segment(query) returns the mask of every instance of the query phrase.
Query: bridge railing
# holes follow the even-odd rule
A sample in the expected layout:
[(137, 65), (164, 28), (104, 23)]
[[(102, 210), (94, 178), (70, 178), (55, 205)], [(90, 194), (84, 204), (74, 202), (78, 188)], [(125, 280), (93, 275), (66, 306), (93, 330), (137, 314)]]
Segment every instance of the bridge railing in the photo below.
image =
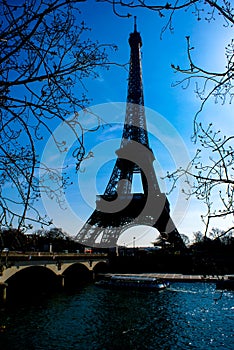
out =
[(107, 253), (75, 253), (53, 252), (37, 252), (33, 251), (23, 252), (9, 251), (11, 252), (3, 252), (0, 254), (0, 258), (6, 258), (15, 260), (16, 259), (22, 260), (33, 259), (54, 259), (66, 259), (70, 260), (73, 259), (77, 260), (82, 259), (91, 259), (93, 260), (107, 257)]

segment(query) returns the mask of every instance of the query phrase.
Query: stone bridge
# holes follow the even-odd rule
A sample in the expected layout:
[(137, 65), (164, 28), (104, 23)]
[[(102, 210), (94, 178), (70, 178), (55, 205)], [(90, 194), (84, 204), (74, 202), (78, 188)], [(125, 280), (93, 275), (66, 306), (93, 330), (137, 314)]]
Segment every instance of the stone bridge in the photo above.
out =
[(108, 265), (107, 254), (63, 254), (35, 253), (19, 254), (11, 252), (9, 253), (2, 253), (0, 261), (0, 300), (6, 300), (8, 294), (15, 295), (22, 294), (28, 294), (25, 292), (32, 292), (40, 290), (44, 291), (49, 290), (53, 287), (59, 287), (74, 286), (79, 284), (82, 282), (93, 279), (98, 272), (106, 272)]

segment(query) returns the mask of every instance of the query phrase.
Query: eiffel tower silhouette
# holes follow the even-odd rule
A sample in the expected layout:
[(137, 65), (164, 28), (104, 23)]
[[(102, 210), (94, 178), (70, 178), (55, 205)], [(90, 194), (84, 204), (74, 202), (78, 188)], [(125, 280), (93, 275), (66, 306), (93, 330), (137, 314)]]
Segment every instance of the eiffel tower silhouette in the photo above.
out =
[[(115, 247), (120, 236), (126, 229), (140, 225), (146, 225), (157, 228), (162, 238), (170, 243), (177, 249), (184, 249), (185, 245), (170, 216), (170, 206), (166, 195), (160, 191), (157, 179), (153, 165), (155, 158), (152, 150), (149, 144), (144, 105), (141, 62), (141, 56), (140, 49), (142, 45), (142, 40), (140, 34), (137, 30), (136, 21), (136, 16), (134, 19), (134, 32), (130, 34), (129, 40), (130, 50), (130, 63), (127, 100), (125, 120), (120, 147), (116, 152), (117, 159), (108, 183), (103, 195), (98, 195), (96, 201), (96, 208), (87, 221), (78, 233), (76, 239), (81, 243), (88, 246)], [(140, 174), (143, 193), (132, 193), (133, 178), (134, 174)]]

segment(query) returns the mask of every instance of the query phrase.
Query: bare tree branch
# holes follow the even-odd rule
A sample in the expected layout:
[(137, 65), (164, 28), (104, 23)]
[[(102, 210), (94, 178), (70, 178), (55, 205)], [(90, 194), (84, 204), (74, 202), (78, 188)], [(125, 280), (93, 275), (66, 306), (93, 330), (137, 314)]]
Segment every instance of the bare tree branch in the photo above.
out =
[[(0, 227), (18, 226), (18, 230), (29, 227), (31, 222), (39, 222), (44, 225), (49, 224), (51, 220), (41, 215), (35, 205), (40, 197), (40, 191), (47, 193), (50, 198), (54, 198), (62, 207), (61, 194), (69, 184), (69, 180), (66, 176), (65, 170), (51, 169), (40, 163), (38, 148), (43, 140), (52, 136), (59, 152), (66, 152), (66, 146), (65, 141), (56, 139), (53, 133), (54, 128), (62, 122), (67, 125), (74, 135), (77, 141), (77, 146), (73, 153), (78, 171), (81, 162), (85, 157), (89, 157), (84, 146), (83, 127), (79, 117), (79, 110), (87, 107), (89, 102), (84, 80), (98, 77), (98, 69), (102, 68), (108, 68), (107, 50), (115, 50), (117, 46), (90, 41), (88, 37), (89, 29), (82, 20), (79, 8), (80, 0), (38, 0), (13, 2), (6, 0), (0, 0), (0, 148)], [(43, 181), (43, 176), (39, 182), (38, 175), (39, 167), (44, 170), (44, 178), (48, 178), (55, 184), (49, 188)]]
[(234, 213), (234, 179), (233, 175), (234, 163), (234, 156), (233, 141), (234, 137), (221, 137), (220, 132), (213, 132), (211, 123), (205, 130), (200, 123), (198, 138), (201, 148), (197, 150), (196, 154), (186, 169), (179, 168), (173, 173), (166, 175), (172, 182), (172, 189), (175, 188), (177, 182), (181, 179), (183, 179), (185, 186), (183, 191), (188, 198), (194, 196), (206, 205), (207, 210), (205, 215), (201, 215), (206, 227), (205, 234), (207, 234), (211, 219), (231, 216), (232, 217)]

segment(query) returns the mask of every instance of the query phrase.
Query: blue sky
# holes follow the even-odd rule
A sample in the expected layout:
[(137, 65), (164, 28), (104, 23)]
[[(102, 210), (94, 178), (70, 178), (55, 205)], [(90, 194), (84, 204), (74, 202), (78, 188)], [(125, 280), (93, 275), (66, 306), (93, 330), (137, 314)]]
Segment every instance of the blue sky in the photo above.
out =
[[(162, 191), (168, 192), (169, 184), (161, 180), (168, 170), (172, 171), (191, 158), (196, 147), (189, 141), (193, 131), (193, 118), (200, 105), (200, 100), (194, 95), (194, 83), (186, 90), (180, 86), (172, 87), (182, 77), (174, 73), (171, 67), (171, 63), (183, 67), (187, 65), (186, 42), (185, 37), (189, 35), (194, 49), (193, 56), (197, 64), (201, 63), (204, 68), (221, 72), (225, 67), (224, 46), (228, 44), (232, 35), (231, 30), (223, 27), (220, 18), (210, 24), (204, 21), (197, 21), (192, 14), (182, 12), (174, 15), (174, 34), (166, 30), (161, 40), (160, 33), (167, 20), (159, 17), (157, 13), (144, 10), (132, 11), (132, 15), (137, 15), (137, 27), (143, 39), (142, 56), (143, 78), (145, 105), (148, 109), (146, 114), (150, 135), (150, 143), (156, 158), (155, 167)], [(107, 125), (95, 134), (85, 134), (85, 146), (94, 152), (94, 157), (87, 160), (82, 166), (83, 171), (74, 176), (74, 164), (70, 151), (66, 157), (66, 162), (69, 166), (69, 170), (74, 183), (68, 190), (65, 197), (67, 209), (62, 211), (53, 203), (44, 198), (44, 205), (49, 215), (53, 217), (55, 225), (62, 228), (70, 234), (76, 234), (79, 229), (95, 208), (95, 200), (96, 194), (102, 194), (109, 178), (114, 163), (115, 155), (114, 151), (119, 147), (124, 117), (124, 104), (127, 94), (127, 70), (111, 64), (109, 71), (100, 70), (100, 78), (85, 81), (88, 91), (88, 96), (92, 98), (91, 106), (102, 115), (107, 123), (113, 123), (111, 128)], [(128, 63), (130, 50), (128, 42), (129, 33), (133, 31), (133, 17), (128, 19), (115, 16), (110, 5), (93, 1), (79, 4), (82, 12), (81, 17), (92, 30), (90, 36), (93, 40), (97, 40), (101, 43), (112, 43), (118, 45), (118, 50), (111, 53), (109, 57), (113, 62)], [(204, 227), (199, 216), (204, 213), (205, 208), (201, 203), (194, 199), (188, 201), (181, 197), (181, 187), (168, 196), (171, 205), (171, 213), (179, 231), (192, 238), (194, 232), (199, 230), (203, 231)], [(218, 105), (210, 99), (200, 117), (204, 124), (212, 122), (225, 134), (229, 134), (233, 115), (232, 107), (228, 104), (224, 106)], [(136, 246), (149, 245), (157, 236), (155, 230), (141, 227), (138, 231), (127, 231), (119, 241), (120, 244), (132, 245), (132, 236), (136, 236)], [(61, 164), (65, 161), (60, 156), (53, 153), (53, 147), (45, 147), (44, 155), (49, 162), (55, 161), (55, 165)], [(84, 119), (88, 124), (96, 122), (84, 115)], [(225, 229), (228, 224), (222, 221), (220, 228)], [(64, 129), (55, 131), (64, 135)], [(73, 138), (69, 147), (73, 147)], [(49, 148), (51, 153), (46, 154)]]

